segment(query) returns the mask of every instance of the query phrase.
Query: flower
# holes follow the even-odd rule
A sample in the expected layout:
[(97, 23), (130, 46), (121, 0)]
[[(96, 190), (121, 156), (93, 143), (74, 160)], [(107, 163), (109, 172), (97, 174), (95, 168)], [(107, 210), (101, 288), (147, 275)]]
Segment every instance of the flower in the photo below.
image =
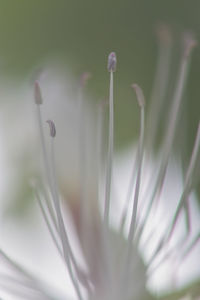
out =
[[(167, 260), (174, 262), (174, 272), (199, 241), (199, 231), (194, 237), (191, 233), (190, 198), (195, 182), (200, 141), (200, 124), (197, 133), (189, 164), (184, 177), (184, 181), (177, 205), (167, 221), (160, 224), (160, 228), (155, 228), (159, 225), (154, 223), (165, 187), (176, 130), (187, 74), (191, 51), (196, 42), (191, 35), (185, 35), (185, 44), (181, 59), (177, 83), (167, 125), (165, 131), (159, 160), (156, 164), (157, 171), (151, 175), (150, 180), (145, 183), (145, 166), (152, 160), (151, 150), (159, 121), (158, 117), (161, 108), (156, 95), (152, 105), (149, 118), (145, 127), (145, 101), (142, 89), (136, 84), (132, 84), (140, 110), (140, 134), (135, 156), (135, 162), (131, 178), (126, 201), (120, 201), (121, 210), (117, 211), (119, 222), (114, 225), (112, 218), (114, 197), (113, 177), (114, 151), (114, 99), (113, 90), (117, 59), (115, 53), (111, 52), (108, 59), (108, 70), (110, 75), (108, 149), (105, 161), (101, 157), (103, 145), (102, 132), (102, 107), (92, 108), (83, 100), (83, 90), (88, 76), (86, 72), (82, 77), (79, 85), (80, 91), (80, 98), (75, 109), (77, 127), (73, 128), (75, 145), (72, 149), (76, 154), (76, 161), (71, 161), (75, 166), (75, 174), (70, 174), (68, 183), (65, 173), (69, 166), (63, 160), (65, 149), (61, 147), (55, 149), (59, 132), (55, 120), (47, 118), (47, 124), (50, 130), (50, 141), (46, 138), (42, 113), (44, 99), (40, 87), (39, 81), (35, 81), (35, 102), (42, 149), (45, 174), (44, 179), (32, 181), (32, 186), (50, 235), (69, 275), (74, 291), (73, 297), (65, 299), (92, 300), (111, 300), (132, 299), (136, 300), (154, 299), (155, 295), (148, 290), (147, 282), (154, 272)], [(17, 264), (1, 249), (0, 257), (17, 276), (4, 276), (8, 284), (9, 280), (22, 288), (16, 292), (24, 299), (62, 299), (55, 296), (35, 278)], [(173, 239), (181, 213), (186, 214), (187, 226), (186, 234), (182, 240)], [(170, 48), (170, 40), (166, 28), (161, 37), (165, 46), (165, 51)], [(63, 143), (68, 149), (72, 146), (67, 135), (59, 135), (58, 140), (62, 142), (65, 138), (68, 143)], [(150, 249), (149, 257), (142, 257), (141, 252), (142, 245)], [(16, 293), (12, 285), (8, 285), (9, 292)], [(79, 189), (73, 185), (73, 181), (79, 181)], [(162, 75), (157, 79), (162, 81), (166, 74)], [(68, 218), (73, 222), (70, 229)], [(169, 72), (162, 68), (158, 72)], [(94, 119), (98, 120), (94, 128)]]

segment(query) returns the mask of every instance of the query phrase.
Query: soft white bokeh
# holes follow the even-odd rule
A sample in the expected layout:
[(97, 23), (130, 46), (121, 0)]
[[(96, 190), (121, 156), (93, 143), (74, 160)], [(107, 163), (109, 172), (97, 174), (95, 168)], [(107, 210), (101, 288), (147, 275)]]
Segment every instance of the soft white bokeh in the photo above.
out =
[[(170, 162), (168, 167), (164, 185), (157, 209), (153, 209), (142, 238), (140, 248), (141, 254), (145, 262), (149, 260), (157, 244), (161, 238), (167, 234), (167, 230), (172, 220), (172, 218), (181, 196), (183, 188), (183, 176), (180, 165), (177, 159), (173, 158)], [(152, 277), (148, 280), (148, 285), (150, 289), (159, 293), (165, 291), (173, 290), (181, 287), (199, 278), (200, 276), (199, 260), (200, 254), (200, 244), (198, 244), (185, 259), (179, 263), (179, 247), (174, 254), (174, 259), (166, 259), (154, 273)], [(111, 211), (112, 218), (114, 226), (118, 226), (123, 206), (126, 199), (127, 192), (136, 153), (136, 146), (132, 146), (121, 154), (116, 157), (116, 164), (114, 174), (114, 183), (117, 202)], [(139, 201), (139, 215), (143, 215), (148, 202), (148, 197), (153, 189), (157, 166), (159, 165), (159, 157), (152, 158), (147, 162), (145, 159), (142, 175), (142, 180)], [(192, 193), (189, 198), (191, 221), (191, 231), (187, 242), (191, 241), (199, 231), (200, 225), (199, 210), (196, 193)], [(186, 231), (186, 226), (183, 212), (182, 212), (170, 243), (171, 248), (175, 247), (181, 240), (184, 236)], [(153, 229), (154, 234), (147, 245), (145, 242)], [(130, 203), (128, 213), (128, 218), (130, 221), (132, 207)], [(128, 226), (126, 226), (126, 232), (128, 232)], [(164, 255), (164, 250), (160, 255)]]

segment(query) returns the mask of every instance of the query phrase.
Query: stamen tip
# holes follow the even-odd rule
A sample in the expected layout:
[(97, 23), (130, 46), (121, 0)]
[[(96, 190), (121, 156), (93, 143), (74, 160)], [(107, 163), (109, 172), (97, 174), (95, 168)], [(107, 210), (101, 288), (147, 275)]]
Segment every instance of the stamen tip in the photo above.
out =
[(160, 42), (166, 45), (170, 44), (172, 40), (171, 32), (169, 26), (165, 25), (167, 24), (161, 23), (160, 25), (159, 23), (156, 29), (157, 36)]
[(89, 72), (83, 72), (80, 77), (80, 83), (81, 87), (84, 87), (88, 81), (92, 76), (93, 75)]
[(37, 105), (41, 105), (43, 103), (41, 91), (40, 86), (38, 81), (36, 80), (34, 84), (34, 94), (35, 102)]
[(46, 122), (48, 123), (50, 131), (50, 135), (53, 139), (56, 135), (56, 128), (54, 122), (51, 120), (47, 120)]
[(194, 48), (196, 47), (198, 43), (193, 34), (194, 33), (189, 32), (185, 32), (183, 37), (184, 47), (184, 58), (187, 58), (190, 54), (193, 49)]
[(135, 91), (137, 98), (138, 103), (141, 108), (144, 108), (145, 104), (145, 100), (144, 95), (142, 90), (139, 86), (139, 85), (135, 83), (130, 86), (135, 90)]
[(116, 54), (115, 52), (111, 52), (108, 57), (108, 63), (107, 68), (109, 72), (114, 72), (116, 71), (116, 67), (117, 61)]

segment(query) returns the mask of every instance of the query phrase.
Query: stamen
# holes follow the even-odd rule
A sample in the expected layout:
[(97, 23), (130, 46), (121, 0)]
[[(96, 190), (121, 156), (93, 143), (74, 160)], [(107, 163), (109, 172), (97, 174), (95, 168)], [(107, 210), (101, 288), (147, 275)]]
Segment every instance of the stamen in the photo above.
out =
[[(127, 251), (125, 257), (125, 261), (124, 268), (122, 272), (123, 274), (122, 281), (122, 294), (120, 295), (124, 295), (123, 293), (127, 293), (126, 289), (127, 285), (128, 282), (129, 284), (130, 276), (130, 272), (132, 261), (131, 257), (132, 253), (134, 235), (135, 233), (137, 214), (137, 210), (139, 197), (140, 187), (141, 178), (142, 166), (144, 151), (144, 138), (145, 116), (145, 108), (144, 110), (145, 102), (143, 93), (141, 89), (137, 84), (133, 84), (132, 86), (134, 89), (136, 93), (138, 103), (140, 107), (140, 135), (138, 147), (138, 165), (135, 190), (132, 210), (131, 223), (129, 229), (127, 247)], [(126, 298), (125, 296), (123, 297)]]
[(191, 231), (191, 221), (190, 206), (189, 200), (188, 198), (185, 202), (184, 207), (185, 216), (186, 226), (186, 238), (190, 236), (189, 235)]
[(41, 90), (38, 81), (35, 81), (35, 96), (36, 110), (38, 122), (40, 138), (42, 150), (44, 162), (44, 166), (46, 178), (50, 189), (51, 189), (51, 182), (50, 173), (50, 169), (48, 161), (46, 148), (44, 135), (42, 123), (41, 109), (40, 106), (42, 103)]
[(41, 91), (40, 86), (38, 81), (35, 81), (34, 88), (34, 94), (35, 102), (37, 105), (41, 105), (43, 103)]
[[(70, 259), (71, 257), (71, 259), (76, 271), (79, 270), (78, 266), (71, 248), (68, 237), (65, 227), (60, 206), (59, 194), (58, 193), (56, 175), (55, 161), (54, 146), (54, 138), (51, 136), (51, 160), (52, 182), (53, 192), (52, 197), (53, 195), (53, 201), (57, 217), (57, 221), (58, 223), (60, 236), (62, 245), (64, 258), (66, 262), (70, 276), (77, 294), (78, 298), (81, 300), (83, 300), (80, 289), (79, 284), (76, 278), (75, 279), (74, 271), (73, 271)], [(51, 135), (51, 131), (50, 134)]]
[(90, 72), (85, 72), (81, 75), (80, 80), (80, 85), (82, 89), (84, 88), (88, 81), (92, 76)]
[(111, 52), (108, 58), (108, 70), (110, 73), (110, 79), (109, 100), (109, 130), (108, 151), (107, 163), (106, 178), (105, 197), (104, 218), (104, 222), (106, 227), (108, 227), (109, 221), (110, 206), (111, 192), (112, 175), (113, 161), (113, 155), (114, 125), (114, 118), (113, 89), (113, 72), (116, 71), (116, 62), (117, 62), (116, 58), (116, 54), (113, 52)]
[(108, 57), (108, 63), (107, 67), (109, 72), (115, 72), (116, 70), (117, 59), (116, 56), (115, 52), (111, 52)]
[(81, 223), (80, 229), (81, 233), (80, 233), (83, 237), (86, 232), (87, 232), (88, 210), (88, 205), (87, 200), (88, 202), (87, 186), (88, 172), (87, 168), (88, 166), (87, 149), (88, 151), (87, 136), (88, 132), (86, 126), (87, 119), (84, 98), (84, 88), (85, 88), (88, 81), (91, 77), (91, 75), (89, 72), (85, 72), (81, 75), (80, 80), (78, 105), (78, 115), (79, 123), (77, 135), (78, 139), (79, 151), (79, 165), (80, 179), (79, 177), (80, 185), (80, 225)]
[(129, 203), (130, 203), (132, 194), (133, 193), (134, 185), (136, 174), (136, 172), (138, 168), (138, 158), (139, 154), (138, 151), (138, 147), (137, 150), (136, 156), (132, 169), (130, 181), (128, 187), (128, 189), (126, 199), (123, 210), (120, 223), (120, 227), (119, 230), (120, 234), (122, 234), (124, 229), (125, 223), (127, 219)]
[[(184, 205), (188, 199), (192, 186), (192, 179), (195, 167), (196, 167), (196, 163), (200, 146), (200, 122), (199, 124), (195, 141), (188, 169), (186, 175), (184, 186), (183, 190), (182, 195), (175, 213), (173, 217), (173, 219), (167, 235), (160, 242), (157, 246), (151, 259), (149, 263), (149, 265), (153, 262), (162, 249), (168, 245), (170, 240), (173, 235), (176, 225), (182, 209), (184, 208)], [(184, 241), (185, 242), (188, 236), (188, 233), (186, 233), (186, 236), (182, 242), (181, 240), (181, 244), (182, 246)]]
[(159, 127), (158, 125), (162, 107), (164, 102), (167, 90), (169, 78), (169, 73), (171, 56), (172, 48), (172, 40), (171, 33), (169, 29), (166, 25), (162, 24), (157, 29), (158, 44), (159, 44), (158, 58), (155, 77), (154, 81), (152, 94), (151, 98), (149, 111), (147, 121), (147, 132), (146, 137), (147, 141), (146, 142), (147, 148), (151, 150), (154, 144), (157, 131)]
[[(105, 109), (109, 103), (108, 102), (107, 100), (101, 100), (97, 105), (97, 114), (98, 112), (97, 119), (97, 138), (96, 142), (97, 146), (97, 156), (98, 162), (97, 166), (98, 174), (98, 194), (99, 200), (103, 198), (102, 197), (101, 191), (103, 190), (104, 182), (101, 181), (103, 172), (102, 161), (104, 162), (103, 144), (104, 136), (104, 128)], [(105, 290), (109, 291), (109, 299), (116, 299), (112, 297), (114, 291), (113, 286), (115, 284), (113, 276), (112, 254), (109, 236), (109, 232), (104, 228), (106, 227), (101, 228), (102, 223), (99, 227), (102, 241), (101, 242), (103, 245), (104, 250), (103, 252), (104, 262), (102, 262), (102, 265), (104, 269), (103, 272), (105, 273), (102, 279), (102, 286), (103, 284)]]
[[(63, 253), (59, 244), (57, 240), (57, 238), (54, 232), (54, 228), (51, 224), (49, 218), (49, 217), (44, 207), (40, 196), (36, 189), (34, 190), (40, 208), (44, 219), (48, 229), (51, 237), (56, 247), (59, 254), (64, 261), (65, 264), (68, 269), (68, 264), (67, 266), (64, 256), (63, 258)], [(84, 273), (77, 265), (73, 266), (76, 268), (77, 275), (82, 284), (89, 290), (90, 290), (90, 287), (87, 281), (86, 275)], [(57, 233), (59, 234), (58, 230)]]
[(195, 48), (197, 45), (197, 41), (194, 36), (193, 33), (189, 32), (185, 32), (183, 37), (184, 49), (184, 58), (186, 59), (188, 58), (190, 54), (194, 47)]
[(187, 200), (192, 188), (193, 175), (196, 167), (196, 162), (198, 157), (198, 153), (200, 148), (200, 124), (199, 122), (197, 133), (195, 140), (193, 149), (189, 165), (188, 169), (186, 173), (185, 181), (182, 195), (177, 208), (175, 214), (173, 218), (172, 224), (170, 228), (169, 232), (167, 236), (166, 241), (167, 242), (169, 241), (172, 235), (174, 230), (179, 216), (182, 209), (184, 205)]
[(98, 172), (98, 199), (101, 199), (102, 181), (102, 170), (103, 152), (103, 145), (104, 119), (104, 104), (101, 102), (97, 104), (97, 138), (96, 142), (97, 148), (97, 156), (98, 162), (97, 166)]
[[(42, 189), (41, 195), (43, 196), (43, 201), (44, 199), (45, 204), (43, 204), (44, 210), (48, 212), (47, 213), (49, 216), (52, 222), (54, 228), (57, 233), (58, 233), (58, 227), (56, 218), (54, 208), (52, 206), (51, 199), (48, 198), (52, 196), (50, 194), (49, 196), (49, 191), (47, 191), (47, 187), (44, 186)], [(33, 179), (31, 180), (30, 181), (30, 186), (33, 190), (34, 194), (37, 190), (38, 192), (41, 188), (41, 187), (38, 182), (34, 179)], [(38, 194), (39, 196), (39, 193)]]
[[(140, 144), (137, 149), (136, 157), (130, 181), (129, 185), (128, 190), (126, 201), (123, 211), (120, 224), (120, 232), (122, 233), (127, 215), (128, 210), (128, 206), (130, 201), (131, 196), (134, 185), (135, 178), (136, 174), (136, 170), (138, 169), (139, 156), (140, 148)], [(137, 96), (138, 105), (139, 105), (141, 109), (143, 109), (145, 105), (145, 101), (144, 97), (143, 92), (137, 84), (133, 84), (132, 87), (135, 91)]]
[[(47, 210), (48, 210), (48, 212), (53, 224), (54, 224), (54, 227), (57, 233), (59, 232), (58, 228), (57, 219), (56, 221), (55, 211), (49, 198), (49, 195), (48, 195), (46, 190), (44, 188), (43, 193), (43, 195)], [(51, 195), (50, 196), (51, 198)]]
[(51, 120), (50, 120), (45, 121), (49, 124), (50, 132), (50, 136), (54, 138), (56, 135), (56, 128), (54, 122)]
[(145, 101), (143, 92), (141, 88), (136, 84), (132, 84), (132, 87), (135, 91), (137, 97), (138, 105), (140, 106), (141, 110), (144, 109), (145, 105)]
[(138, 149), (138, 166), (136, 182), (135, 192), (133, 204), (132, 214), (130, 228), (129, 227), (128, 241), (129, 247), (133, 248), (132, 247), (132, 245), (136, 224), (137, 211), (139, 195), (140, 187), (141, 175), (143, 158), (144, 150), (144, 132), (145, 112), (144, 108), (145, 106), (145, 102), (143, 93), (141, 89), (137, 84), (133, 84), (132, 87), (134, 88), (141, 111), (140, 124), (140, 135)]
[(34, 191), (40, 208), (44, 219), (48, 229), (51, 237), (58, 251), (58, 252), (63, 259), (63, 255), (59, 244), (58, 243), (56, 236), (55, 236), (53, 227), (50, 223), (49, 218), (46, 211), (44, 207), (40, 196), (36, 189), (34, 190), (36, 191)]
[(185, 47), (180, 66), (180, 69), (178, 79), (177, 87), (175, 91), (171, 109), (170, 116), (168, 123), (168, 127), (164, 139), (162, 150), (163, 155), (161, 165), (158, 173), (157, 178), (146, 212), (143, 223), (140, 226), (139, 233), (140, 239), (142, 234), (142, 233), (149, 217), (153, 204), (157, 205), (163, 186), (169, 159), (171, 153), (172, 145), (174, 140), (180, 107), (183, 93), (188, 72), (189, 62), (189, 55), (195, 44), (193, 39), (189, 40), (189, 38)]

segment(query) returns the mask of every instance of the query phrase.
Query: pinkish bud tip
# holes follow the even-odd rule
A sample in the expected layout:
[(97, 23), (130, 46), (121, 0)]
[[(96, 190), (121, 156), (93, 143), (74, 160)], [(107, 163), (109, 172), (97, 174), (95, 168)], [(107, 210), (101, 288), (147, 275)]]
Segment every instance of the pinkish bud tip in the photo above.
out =
[(197, 41), (194, 36), (191, 32), (185, 32), (183, 37), (184, 47), (184, 57), (187, 58), (190, 54), (194, 47), (195, 48), (197, 45)]
[(137, 98), (138, 103), (141, 108), (144, 108), (145, 104), (145, 100), (144, 95), (142, 89), (138, 86), (140, 85), (134, 84), (131, 85), (131, 86), (135, 91)]
[(81, 87), (84, 87), (85, 86), (87, 82), (92, 76), (90, 72), (85, 72), (81, 74), (80, 81)]
[(51, 120), (47, 120), (46, 122), (48, 123), (50, 131), (50, 136), (54, 138), (56, 135), (56, 128), (54, 122)]
[(108, 57), (108, 63), (107, 68), (109, 72), (115, 72), (116, 70), (117, 59), (116, 56), (115, 52), (111, 52)]
[(172, 38), (169, 26), (168, 26), (165, 24), (159, 24), (156, 29), (157, 36), (160, 42), (166, 45), (170, 44), (172, 40)]
[(37, 81), (35, 81), (34, 86), (34, 94), (35, 102), (37, 105), (41, 105), (43, 103), (42, 99), (41, 90), (39, 84), (39, 82)]

